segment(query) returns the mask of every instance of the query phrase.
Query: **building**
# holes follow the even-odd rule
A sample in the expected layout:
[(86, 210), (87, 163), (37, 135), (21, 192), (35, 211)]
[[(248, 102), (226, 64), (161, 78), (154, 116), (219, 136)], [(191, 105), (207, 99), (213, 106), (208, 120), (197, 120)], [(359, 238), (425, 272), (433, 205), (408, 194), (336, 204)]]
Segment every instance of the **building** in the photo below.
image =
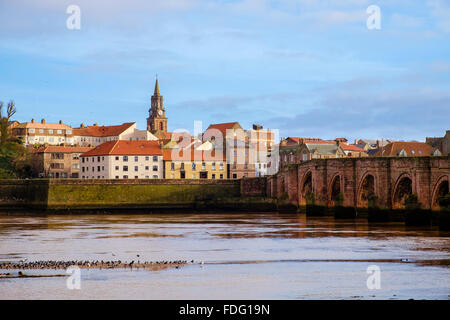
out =
[(58, 123), (46, 123), (45, 119), (42, 119), (41, 122), (35, 122), (33, 118), (31, 122), (27, 122), (16, 124), (11, 128), (12, 136), (22, 140), (25, 145), (42, 145), (46, 144), (51, 145), (73, 145), (75, 142), (73, 136), (73, 130), (71, 126), (65, 124), (61, 121)]
[(163, 152), (165, 179), (227, 179), (227, 171), (226, 160), (222, 151), (218, 150), (205, 150), (197, 149), (193, 146), (185, 149), (165, 149)]
[(377, 151), (373, 156), (385, 156), (394, 157), (398, 156), (401, 157), (416, 156), (414, 157), (421, 156), (438, 156), (442, 155), (439, 149), (433, 147), (426, 143), (418, 142), (411, 142), (397, 141), (388, 144)]
[(348, 144), (346, 138), (338, 138), (334, 140), (323, 140), (319, 138), (293, 137), (289, 137), (280, 141), (280, 167), (314, 159), (338, 158), (349, 157), (364, 157), (368, 156), (367, 152), (363, 149), (355, 145)]
[(88, 147), (51, 146), (44, 146), (32, 151), (31, 155), (32, 159), (32, 171), (34, 177), (45, 178), (80, 178), (80, 155), (92, 149)]
[(81, 178), (88, 179), (163, 179), (163, 159), (162, 152), (159, 141), (152, 141), (120, 140), (106, 142), (87, 152), (81, 155)]
[(160, 139), (170, 139), (171, 133), (166, 130), (168, 129), (167, 122), (168, 120), (165, 115), (165, 109), (163, 103), (163, 96), (160, 95), (160, 92), (158, 80), (157, 78), (156, 80), (153, 97), (152, 95), (151, 100), (151, 105), (149, 111), (149, 116), (147, 119), (147, 130), (153, 134)]
[(444, 155), (449, 155), (450, 153), (450, 130), (447, 130), (445, 135), (443, 136), (445, 137), (427, 137), (426, 139), (426, 143), (435, 148), (439, 149), (440, 152)]
[(109, 141), (125, 140), (146, 141), (157, 140), (157, 138), (147, 130), (138, 130), (136, 126), (136, 122), (132, 122), (128, 123), (124, 123), (120, 125), (106, 126), (99, 126), (96, 123), (91, 126), (86, 126), (82, 123), (79, 128), (74, 128), (73, 131), (74, 141), (76, 145), (85, 146), (90, 146), (95, 147)]
[(256, 125), (250, 130), (244, 130), (238, 122), (231, 122), (227, 123), (211, 124), (203, 134), (203, 142), (210, 141), (213, 149), (223, 150), (226, 158), (228, 179), (240, 179), (244, 177), (252, 177), (261, 176), (267, 174), (274, 144), (274, 135), (273, 131), (267, 130), (263, 130), (262, 126)]

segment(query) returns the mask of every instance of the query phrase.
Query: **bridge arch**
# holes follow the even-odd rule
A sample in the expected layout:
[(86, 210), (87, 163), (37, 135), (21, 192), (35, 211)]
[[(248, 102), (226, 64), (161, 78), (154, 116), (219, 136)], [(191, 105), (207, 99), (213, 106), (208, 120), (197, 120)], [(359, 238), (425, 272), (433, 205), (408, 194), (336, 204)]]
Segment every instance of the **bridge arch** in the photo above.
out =
[(342, 187), (343, 184), (341, 182), (342, 176), (338, 173), (336, 173), (332, 178), (328, 187), (328, 201), (330, 205), (335, 205), (335, 203), (339, 195), (343, 196)]
[(405, 201), (413, 192), (413, 180), (411, 176), (407, 173), (402, 173), (399, 177), (396, 182), (392, 198), (392, 208), (395, 209), (404, 208), (405, 206)]
[(449, 180), (448, 176), (445, 175), (440, 177), (437, 181), (433, 190), (431, 206), (433, 210), (438, 210), (439, 208), (439, 198), (443, 197), (445, 195), (450, 192), (449, 187)]
[(359, 184), (357, 196), (357, 206), (360, 207), (368, 207), (370, 198), (376, 196), (376, 194), (375, 189), (376, 191), (375, 183), (376, 183), (374, 174), (370, 172), (366, 172), (361, 180)]
[(301, 186), (300, 191), (301, 198), (301, 202), (302, 204), (306, 203), (306, 199), (308, 195), (313, 193), (312, 170), (308, 170), (303, 176), (300, 186)]

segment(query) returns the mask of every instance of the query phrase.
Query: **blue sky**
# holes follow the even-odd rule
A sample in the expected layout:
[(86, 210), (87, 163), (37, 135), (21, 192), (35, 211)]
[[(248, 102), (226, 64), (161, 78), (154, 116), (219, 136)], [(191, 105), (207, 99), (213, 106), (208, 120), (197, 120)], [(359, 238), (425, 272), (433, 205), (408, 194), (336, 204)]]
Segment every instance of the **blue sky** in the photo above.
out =
[[(16, 120), (45, 119), (49, 122), (63, 121), (77, 128), (80, 123), (109, 125), (135, 121), (142, 130), (145, 126), (156, 73), (159, 79), (170, 130), (183, 128), (193, 131), (193, 120), (202, 120), (205, 128), (210, 123), (238, 121), (246, 128), (257, 122), (267, 128), (280, 129), (280, 136), (300, 136), (328, 138), (345, 137), (351, 140), (358, 138), (383, 138), (424, 140), (426, 136), (442, 136), (450, 127), (450, 1), (444, 0), (233, 0), (162, 0), (158, 1), (132, 0), (125, 1), (113, 0), (0, 0), (0, 100), (6, 102), (13, 98), (17, 108)], [(66, 29), (67, 8), (72, 3), (81, 8), (81, 30)], [(381, 30), (368, 30), (366, 8), (375, 4), (381, 8)]]

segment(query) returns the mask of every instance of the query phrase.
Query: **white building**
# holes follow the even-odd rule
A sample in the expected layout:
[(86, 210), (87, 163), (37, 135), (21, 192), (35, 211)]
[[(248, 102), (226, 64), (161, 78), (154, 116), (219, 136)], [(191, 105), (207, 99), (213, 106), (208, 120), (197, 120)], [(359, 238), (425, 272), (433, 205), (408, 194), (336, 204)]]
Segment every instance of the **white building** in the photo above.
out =
[(88, 179), (162, 179), (164, 170), (163, 165), (163, 158), (161, 148), (158, 141), (117, 140), (104, 143), (85, 153), (80, 156), (80, 163), (81, 167), (80, 174), (81, 178)]
[(152, 141), (157, 139), (152, 133), (146, 130), (138, 130), (135, 121), (131, 123), (123, 123), (122, 125), (108, 126), (98, 126), (96, 123), (92, 126), (85, 126), (83, 124), (78, 128), (73, 129), (74, 140), (75, 144), (82, 146), (93, 146), (95, 147), (103, 143), (110, 141), (124, 140), (135, 141)]

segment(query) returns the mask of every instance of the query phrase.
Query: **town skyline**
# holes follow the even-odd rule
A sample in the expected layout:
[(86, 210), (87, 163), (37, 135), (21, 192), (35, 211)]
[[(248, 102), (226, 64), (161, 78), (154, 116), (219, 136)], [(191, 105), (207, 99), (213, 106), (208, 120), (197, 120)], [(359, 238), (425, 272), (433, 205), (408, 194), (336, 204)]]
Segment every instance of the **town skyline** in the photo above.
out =
[[(109, 126), (133, 120), (144, 129), (156, 73), (161, 83), (161, 93), (165, 98), (170, 131), (179, 128), (192, 129), (195, 120), (211, 123), (239, 121), (245, 128), (257, 123), (269, 129), (279, 129), (281, 137), (294, 136), (331, 138), (345, 137), (350, 141), (361, 138), (372, 139), (383, 138), (424, 141), (425, 137), (443, 136), (449, 122), (450, 86), (449, 5), (442, 1), (333, 1), (324, 6), (308, 1), (180, 1), (136, 1), (126, 5), (114, 1), (108, 6), (81, 0), (77, 3), (81, 11), (81, 29), (69, 30), (66, 26), (68, 1), (38, 1), (3, 2), (0, 17), (9, 28), (0, 32), (3, 40), (0, 46), (0, 67), (5, 75), (0, 81), (0, 101), (15, 100), (18, 110), (15, 120), (22, 122), (44, 118), (49, 122), (63, 121), (74, 127), (90, 121)], [(374, 3), (381, 8), (381, 30), (369, 30), (366, 25), (368, 7)]]

